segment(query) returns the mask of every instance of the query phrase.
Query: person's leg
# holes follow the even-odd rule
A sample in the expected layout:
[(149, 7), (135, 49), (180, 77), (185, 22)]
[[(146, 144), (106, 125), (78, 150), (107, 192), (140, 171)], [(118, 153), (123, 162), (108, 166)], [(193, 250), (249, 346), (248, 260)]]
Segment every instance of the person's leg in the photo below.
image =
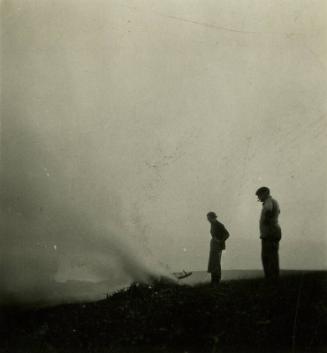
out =
[(276, 252), (276, 257), (275, 264), (276, 262), (275, 269), (276, 267), (275, 274), (276, 272), (276, 277), (279, 277), (280, 272), (279, 261), (279, 252), (278, 254), (279, 249), (277, 249)]
[(211, 275), (211, 284), (212, 286), (216, 285), (217, 281), (217, 274), (216, 272), (212, 272)]
[(268, 244), (266, 240), (262, 240), (261, 256), (262, 264), (264, 272), (265, 278), (269, 278), (270, 273), (269, 268), (270, 267), (269, 250)]
[(222, 251), (219, 251), (215, 254), (216, 258), (216, 265), (214, 270), (211, 274), (211, 283), (213, 286), (217, 286), (220, 283), (221, 279), (221, 259)]
[(274, 243), (272, 244), (271, 255), (271, 277), (275, 279), (279, 277), (279, 257), (278, 253), (279, 245), (278, 243)]
[(262, 261), (264, 269), (265, 277), (267, 279), (274, 279), (278, 278), (279, 274), (279, 267), (278, 246), (278, 242), (265, 240), (262, 243)]
[(216, 272), (215, 272), (211, 274), (211, 285), (214, 287), (218, 286), (220, 282), (220, 274)]
[(218, 259), (217, 274), (217, 278), (218, 284), (221, 280), (221, 261), (222, 251), (219, 251), (218, 254)]

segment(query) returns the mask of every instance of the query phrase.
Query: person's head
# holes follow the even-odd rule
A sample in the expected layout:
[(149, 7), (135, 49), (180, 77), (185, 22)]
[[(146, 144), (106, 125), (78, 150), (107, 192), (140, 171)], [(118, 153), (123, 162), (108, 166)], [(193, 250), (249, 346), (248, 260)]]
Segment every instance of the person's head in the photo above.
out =
[(256, 192), (256, 194), (258, 198), (259, 201), (264, 202), (270, 195), (270, 191), (268, 187), (260, 187)]
[(214, 222), (217, 218), (217, 216), (215, 212), (211, 212), (207, 213), (207, 218), (210, 223)]

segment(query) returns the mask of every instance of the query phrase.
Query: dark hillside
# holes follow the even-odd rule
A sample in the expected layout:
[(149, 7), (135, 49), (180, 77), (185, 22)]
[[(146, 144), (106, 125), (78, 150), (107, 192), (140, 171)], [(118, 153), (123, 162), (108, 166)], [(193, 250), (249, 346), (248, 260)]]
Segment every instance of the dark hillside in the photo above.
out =
[(327, 309), (326, 272), (307, 272), (282, 277), (278, 283), (268, 283), (261, 279), (237, 280), (222, 283), (218, 289), (213, 289), (206, 284), (192, 287), (156, 282), (151, 285), (135, 284), (126, 290), (115, 293), (106, 300), (90, 303), (65, 305), (49, 308), (19, 311), (7, 308), (3, 321), (1, 333), (2, 351), (9, 352), (161, 352), (322, 352), (327, 343)]

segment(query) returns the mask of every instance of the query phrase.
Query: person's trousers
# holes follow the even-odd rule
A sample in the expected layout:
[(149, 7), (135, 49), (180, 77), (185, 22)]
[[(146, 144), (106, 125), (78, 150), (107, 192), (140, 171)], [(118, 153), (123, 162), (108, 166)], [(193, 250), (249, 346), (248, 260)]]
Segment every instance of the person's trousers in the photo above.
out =
[(210, 253), (208, 270), (211, 274), (211, 283), (214, 285), (219, 284), (219, 283), (221, 279), (221, 260), (222, 252), (221, 250), (211, 251)]
[(211, 273), (211, 284), (214, 286), (219, 284), (221, 280), (221, 271), (219, 272)]
[(263, 239), (262, 240), (262, 250), (261, 254), (262, 262), (263, 267), (266, 280), (267, 279), (274, 279), (278, 278), (279, 274), (279, 257), (278, 253), (279, 247), (279, 243), (278, 241), (274, 241)]

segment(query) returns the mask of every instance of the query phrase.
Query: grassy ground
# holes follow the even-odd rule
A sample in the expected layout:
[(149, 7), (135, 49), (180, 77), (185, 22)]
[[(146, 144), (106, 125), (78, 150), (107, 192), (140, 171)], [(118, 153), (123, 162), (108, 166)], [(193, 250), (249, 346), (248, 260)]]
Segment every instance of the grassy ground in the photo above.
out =
[(277, 283), (268, 283), (262, 279), (223, 282), (217, 290), (206, 284), (192, 287), (157, 282), (150, 285), (135, 284), (126, 290), (118, 292), (104, 300), (98, 302), (63, 305), (50, 308), (20, 310), (11, 308), (6, 310), (2, 318), (1, 333), (1, 342), (2, 352), (68, 352), (159, 353), (196, 352), (225, 353), (272, 352), (323, 352), (327, 345), (326, 333), (327, 329), (327, 272), (311, 272), (282, 277)]

